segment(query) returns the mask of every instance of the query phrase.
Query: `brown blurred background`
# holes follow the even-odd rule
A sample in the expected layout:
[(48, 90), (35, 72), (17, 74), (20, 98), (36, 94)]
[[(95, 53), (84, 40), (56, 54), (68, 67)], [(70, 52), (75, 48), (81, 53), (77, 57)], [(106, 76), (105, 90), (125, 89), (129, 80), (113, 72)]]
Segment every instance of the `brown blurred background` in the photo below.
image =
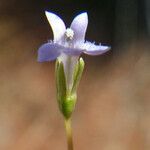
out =
[(64, 129), (63, 119), (57, 107), (55, 86), (54, 67), (54, 62), (44, 63), (39, 63), (36, 61), (37, 55), (37, 50), (40, 45), (48, 40), (53, 38), (52, 32), (44, 14), (45, 10), (53, 11), (63, 18), (68, 26), (71, 22), (74, 16), (83, 11), (87, 11), (89, 16), (89, 24), (86, 39), (92, 41), (101, 42), (112, 47), (111, 51), (104, 55), (95, 57), (87, 56), (83, 56), (86, 62), (86, 68), (78, 92), (78, 102), (73, 117), (73, 122), (74, 144), (75, 150), (150, 150), (150, 100), (150, 45), (149, 41), (150, 31), (150, 4), (149, 0), (72, 0), (8, 0), (10, 1), (2, 0), (0, 2), (0, 150), (66, 150), (67, 147)]

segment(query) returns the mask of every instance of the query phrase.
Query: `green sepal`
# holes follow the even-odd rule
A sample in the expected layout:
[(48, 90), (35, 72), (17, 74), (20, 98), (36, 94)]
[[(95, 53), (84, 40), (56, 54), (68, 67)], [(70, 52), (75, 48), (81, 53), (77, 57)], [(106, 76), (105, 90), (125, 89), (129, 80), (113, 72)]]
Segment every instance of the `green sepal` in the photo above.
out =
[(55, 71), (56, 76), (56, 80), (57, 94), (57, 98), (60, 110), (62, 110), (62, 105), (63, 101), (67, 100), (66, 99), (67, 89), (66, 83), (66, 79), (64, 69), (63, 63), (58, 60), (57, 59), (55, 69), (56, 73)]
[(77, 88), (78, 86), (83, 72), (85, 64), (83, 59), (81, 58), (80, 58), (77, 63), (74, 70), (73, 79), (73, 84), (72, 88), (71, 93), (75, 93), (77, 90)]

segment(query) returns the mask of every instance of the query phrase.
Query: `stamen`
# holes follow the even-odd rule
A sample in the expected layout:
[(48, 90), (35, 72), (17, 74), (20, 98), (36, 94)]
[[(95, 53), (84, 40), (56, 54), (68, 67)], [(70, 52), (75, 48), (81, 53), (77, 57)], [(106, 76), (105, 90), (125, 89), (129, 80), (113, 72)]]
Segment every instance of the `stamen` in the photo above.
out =
[(65, 33), (66, 39), (67, 40), (72, 40), (74, 36), (74, 32), (71, 28), (67, 28)]

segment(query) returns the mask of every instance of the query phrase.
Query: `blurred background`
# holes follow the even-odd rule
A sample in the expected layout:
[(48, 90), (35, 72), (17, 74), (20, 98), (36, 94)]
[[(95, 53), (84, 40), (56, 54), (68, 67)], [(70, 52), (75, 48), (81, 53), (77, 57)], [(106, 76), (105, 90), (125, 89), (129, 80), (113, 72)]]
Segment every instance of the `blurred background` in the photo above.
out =
[(0, 150), (66, 150), (67, 148), (63, 119), (57, 107), (54, 71), (54, 62), (40, 63), (36, 62), (37, 56), (37, 50), (41, 44), (53, 38), (52, 31), (45, 17), (44, 11), (47, 10), (54, 12), (63, 18), (68, 27), (73, 19), (79, 12), (88, 11), (89, 23), (86, 38), (87, 40), (112, 46), (111, 51), (103, 55), (94, 57), (82, 55), (86, 62), (86, 66), (78, 92), (78, 102), (73, 117), (73, 126), (74, 144), (75, 150), (150, 150), (150, 60), (150, 0), (52, 0), (1, 0), (0, 3)]

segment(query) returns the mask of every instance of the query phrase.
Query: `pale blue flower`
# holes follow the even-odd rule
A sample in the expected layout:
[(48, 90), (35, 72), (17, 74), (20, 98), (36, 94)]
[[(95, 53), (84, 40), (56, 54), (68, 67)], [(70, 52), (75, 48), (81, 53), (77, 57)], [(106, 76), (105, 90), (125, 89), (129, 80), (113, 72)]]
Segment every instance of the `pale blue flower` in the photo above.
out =
[(59, 57), (63, 62), (64, 58), (64, 57), (69, 56), (78, 58), (82, 52), (83, 53), (90, 55), (99, 55), (104, 53), (110, 49), (110, 47), (106, 46), (98, 45), (94, 45), (96, 44), (86, 41), (85, 40), (85, 36), (88, 23), (88, 17), (86, 12), (80, 14), (75, 17), (71, 24), (70, 28), (65, 29), (67, 28), (66, 27), (62, 19), (55, 14), (50, 12), (48, 12), (46, 11), (45, 13), (48, 20), (51, 26), (53, 33), (54, 37), (53, 41), (51, 41), (42, 45), (39, 49), (38, 52), (38, 60), (39, 62), (48, 61), (54, 60)]
[(54, 38), (52, 42), (52, 40), (47, 43), (43, 44), (39, 49), (38, 52), (38, 61), (41, 62), (54, 60), (57, 58), (59, 62), (63, 62), (64, 74), (65, 72), (66, 83), (67, 89), (71, 89), (73, 85), (73, 75), (75, 70), (75, 66), (76, 66), (79, 60), (79, 56), (83, 53), (90, 55), (99, 55), (104, 53), (110, 49), (108, 46), (96, 45), (93, 43), (86, 41), (85, 40), (85, 36), (88, 23), (88, 17), (86, 12), (80, 14), (75, 17), (71, 24), (70, 28), (66, 28), (66, 27), (62, 19), (55, 14), (47, 11), (45, 13), (53, 32)]

